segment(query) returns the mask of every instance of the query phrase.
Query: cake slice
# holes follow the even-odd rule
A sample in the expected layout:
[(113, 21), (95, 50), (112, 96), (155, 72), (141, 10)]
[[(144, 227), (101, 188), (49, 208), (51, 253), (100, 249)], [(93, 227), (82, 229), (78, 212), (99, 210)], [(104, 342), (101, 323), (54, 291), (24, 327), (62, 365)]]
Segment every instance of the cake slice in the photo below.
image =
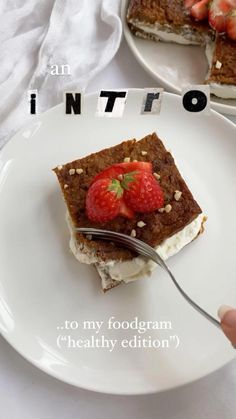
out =
[(236, 99), (236, 42), (232, 40), (225, 36), (219, 35), (216, 38), (215, 42), (207, 44), (206, 49), (206, 55), (208, 60), (209, 66), (209, 71), (206, 82), (210, 85), (211, 93), (219, 97), (224, 98), (232, 98)]
[[(102, 287), (105, 291), (123, 282), (127, 282), (149, 276), (154, 268), (154, 263), (134, 254), (125, 248), (117, 247), (114, 243), (98, 240), (94, 240), (75, 231), (76, 227), (91, 227), (105, 229), (119, 232), (129, 235), (135, 233), (136, 237), (154, 247), (164, 260), (173, 255), (198, 236), (202, 232), (205, 219), (199, 206), (193, 197), (185, 182), (181, 176), (170, 153), (165, 148), (160, 139), (153, 133), (138, 141), (132, 139), (112, 147), (60, 166), (53, 169), (58, 178), (67, 208), (67, 221), (71, 235), (70, 248), (76, 258), (83, 263), (95, 265), (102, 280)], [(158, 210), (147, 213), (136, 213), (131, 220), (119, 215), (109, 222), (101, 223), (92, 222), (87, 218), (86, 207), (86, 196), (92, 181), (100, 172), (114, 164), (129, 160), (134, 161), (151, 162), (154, 175), (163, 192), (164, 200), (163, 207)]]
[(184, 0), (130, 0), (127, 13), (127, 22), (130, 28), (131, 32), (135, 35), (143, 38), (152, 39), (156, 41), (162, 41), (173, 42), (181, 44), (205, 45), (209, 41), (214, 39), (214, 32), (209, 26), (207, 21), (197, 21), (191, 17), (189, 13), (184, 6)]

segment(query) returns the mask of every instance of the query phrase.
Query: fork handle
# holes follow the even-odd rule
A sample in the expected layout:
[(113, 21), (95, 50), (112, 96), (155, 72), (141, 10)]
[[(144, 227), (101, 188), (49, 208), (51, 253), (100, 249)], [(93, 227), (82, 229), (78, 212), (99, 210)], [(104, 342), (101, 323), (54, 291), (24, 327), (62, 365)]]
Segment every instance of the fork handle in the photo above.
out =
[(155, 258), (155, 262), (157, 263), (168, 273), (177, 289), (189, 304), (197, 311), (208, 320), (217, 327), (221, 329), (221, 325), (219, 321), (208, 313), (191, 299), (184, 291), (181, 287), (176, 280), (174, 276), (166, 264), (162, 259), (160, 264), (160, 260), (157, 255), (157, 258)]

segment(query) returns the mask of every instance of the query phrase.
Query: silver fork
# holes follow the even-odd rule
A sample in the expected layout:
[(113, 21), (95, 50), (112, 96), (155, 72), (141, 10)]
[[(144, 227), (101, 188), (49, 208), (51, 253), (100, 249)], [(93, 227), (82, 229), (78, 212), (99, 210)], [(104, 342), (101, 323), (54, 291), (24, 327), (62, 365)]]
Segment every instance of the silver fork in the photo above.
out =
[(220, 327), (220, 322), (208, 313), (191, 299), (184, 291), (181, 287), (176, 280), (174, 276), (166, 264), (163, 260), (153, 248), (142, 241), (124, 234), (106, 230), (89, 228), (76, 228), (76, 232), (77, 231), (84, 234), (92, 235), (93, 237), (98, 239), (112, 241), (133, 251), (152, 260), (164, 269), (168, 273), (172, 280), (174, 284), (178, 290), (189, 304), (202, 315), (213, 324), (218, 327)]

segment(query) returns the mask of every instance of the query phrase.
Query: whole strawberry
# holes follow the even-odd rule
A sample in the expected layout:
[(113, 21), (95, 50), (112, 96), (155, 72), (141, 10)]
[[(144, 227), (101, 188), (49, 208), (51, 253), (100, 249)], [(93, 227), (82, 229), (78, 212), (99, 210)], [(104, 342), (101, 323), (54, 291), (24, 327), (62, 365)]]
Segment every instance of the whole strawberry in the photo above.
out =
[(137, 212), (149, 213), (163, 207), (164, 201), (163, 193), (159, 184), (155, 178), (152, 173), (144, 171), (143, 172), (135, 172), (125, 175), (122, 185), (124, 188), (124, 200), (127, 206), (134, 211)]
[(104, 223), (110, 221), (116, 217), (120, 214), (128, 218), (132, 218), (134, 216), (133, 211), (127, 208), (125, 204), (122, 199), (123, 193), (123, 188), (118, 180), (114, 179), (104, 178), (106, 179), (99, 179), (91, 185), (87, 193), (86, 200), (86, 210), (88, 218), (93, 222)]
[(118, 185), (109, 179), (101, 179), (96, 182), (92, 184), (88, 191), (86, 198), (86, 208), (88, 217), (91, 221), (98, 222), (105, 222), (111, 220), (117, 216), (119, 212), (121, 200), (122, 194), (123, 196), (123, 191), (120, 187), (120, 185)]

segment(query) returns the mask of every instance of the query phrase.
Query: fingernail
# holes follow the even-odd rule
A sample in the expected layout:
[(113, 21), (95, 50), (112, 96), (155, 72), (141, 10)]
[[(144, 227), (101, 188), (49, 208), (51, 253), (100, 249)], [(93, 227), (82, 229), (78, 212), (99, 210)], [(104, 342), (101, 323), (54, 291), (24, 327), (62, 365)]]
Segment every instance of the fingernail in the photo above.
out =
[(225, 315), (228, 311), (235, 310), (233, 307), (227, 305), (223, 305), (219, 307), (218, 312), (218, 316), (220, 319), (221, 320), (223, 319)]

